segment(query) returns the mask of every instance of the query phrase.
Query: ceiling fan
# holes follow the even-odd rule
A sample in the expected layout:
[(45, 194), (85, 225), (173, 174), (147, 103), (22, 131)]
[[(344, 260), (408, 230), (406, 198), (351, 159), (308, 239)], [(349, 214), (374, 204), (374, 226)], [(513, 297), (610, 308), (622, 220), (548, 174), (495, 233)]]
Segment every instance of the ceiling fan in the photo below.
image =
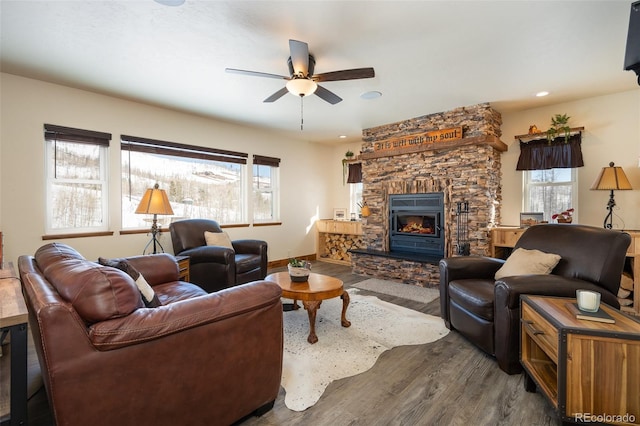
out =
[(374, 68), (362, 68), (336, 71), (313, 75), (315, 64), (315, 58), (309, 54), (308, 44), (297, 40), (289, 40), (290, 54), (288, 60), (289, 76), (229, 68), (226, 68), (226, 72), (235, 73), (246, 75), (287, 80), (286, 86), (265, 99), (267, 103), (276, 101), (288, 92), (301, 97), (308, 96), (315, 93), (320, 98), (331, 104), (337, 104), (343, 100), (338, 95), (317, 84), (317, 82), (325, 82), (371, 78), (375, 76)]

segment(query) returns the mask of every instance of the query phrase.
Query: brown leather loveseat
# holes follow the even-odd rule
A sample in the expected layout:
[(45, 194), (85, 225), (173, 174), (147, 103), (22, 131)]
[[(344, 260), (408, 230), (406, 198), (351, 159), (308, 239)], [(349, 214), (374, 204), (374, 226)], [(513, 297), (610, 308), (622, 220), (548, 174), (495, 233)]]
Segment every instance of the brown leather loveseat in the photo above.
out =
[(495, 356), (500, 368), (511, 375), (522, 370), (519, 360), (520, 312), (520, 295), (529, 294), (565, 297), (575, 297), (576, 289), (585, 289), (599, 292), (603, 303), (619, 308), (617, 297), (626, 252), (631, 240), (628, 233), (581, 225), (545, 224), (531, 227), (525, 231), (516, 244), (514, 249), (536, 250), (560, 256), (560, 260), (549, 274), (508, 276), (495, 279), (495, 274), (506, 262), (501, 259), (473, 256), (445, 258), (440, 261), (440, 291), (441, 315), (448, 328), (456, 330), (488, 354)]
[(281, 290), (275, 283), (260, 281), (209, 294), (194, 284), (178, 281), (178, 266), (174, 258), (167, 254), (131, 257), (127, 260), (151, 286), (162, 306), (147, 308), (133, 279), (125, 272), (87, 260), (66, 244), (52, 243), (42, 247), (32, 256), (20, 256), (18, 263), (29, 314), (29, 320), (51, 409), (57, 425), (228, 425), (250, 414), (261, 413), (271, 408), (280, 388), (283, 346)]

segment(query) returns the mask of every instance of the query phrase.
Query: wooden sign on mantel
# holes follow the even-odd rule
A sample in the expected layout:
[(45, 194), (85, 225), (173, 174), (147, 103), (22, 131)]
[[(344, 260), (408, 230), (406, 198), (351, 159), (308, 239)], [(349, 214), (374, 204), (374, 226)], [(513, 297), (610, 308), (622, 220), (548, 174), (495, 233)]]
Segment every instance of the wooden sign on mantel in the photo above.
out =
[(436, 130), (417, 134), (387, 139), (388, 140), (377, 141), (373, 143), (374, 152), (393, 150), (401, 150), (404, 148), (410, 148), (427, 144), (434, 144), (462, 139), (462, 127), (457, 127), (448, 129)]

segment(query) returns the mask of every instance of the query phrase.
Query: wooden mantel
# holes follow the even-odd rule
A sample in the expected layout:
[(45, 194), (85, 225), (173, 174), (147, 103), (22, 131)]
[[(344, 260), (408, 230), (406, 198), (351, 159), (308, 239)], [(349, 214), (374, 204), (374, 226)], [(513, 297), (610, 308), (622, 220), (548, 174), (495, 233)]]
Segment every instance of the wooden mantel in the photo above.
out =
[(368, 152), (360, 154), (358, 159), (363, 160), (379, 158), (393, 156), (410, 153), (416, 153), (434, 150), (450, 150), (461, 146), (476, 145), (488, 145), (501, 152), (508, 151), (508, 146), (497, 137), (492, 135), (481, 135), (483, 136), (469, 137), (450, 141), (429, 143), (426, 144), (404, 147), (396, 149), (372, 152)]

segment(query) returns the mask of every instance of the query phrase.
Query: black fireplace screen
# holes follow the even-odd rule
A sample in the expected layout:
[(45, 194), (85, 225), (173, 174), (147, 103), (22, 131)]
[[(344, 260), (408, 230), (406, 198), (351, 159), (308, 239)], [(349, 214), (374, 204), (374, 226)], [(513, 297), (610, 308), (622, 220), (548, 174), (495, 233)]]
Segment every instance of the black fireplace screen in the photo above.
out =
[(442, 193), (411, 194), (393, 195), (389, 196), (389, 239), (390, 251), (397, 251), (434, 256), (444, 256), (444, 232), (443, 219), (444, 209), (443, 204), (444, 198)]

